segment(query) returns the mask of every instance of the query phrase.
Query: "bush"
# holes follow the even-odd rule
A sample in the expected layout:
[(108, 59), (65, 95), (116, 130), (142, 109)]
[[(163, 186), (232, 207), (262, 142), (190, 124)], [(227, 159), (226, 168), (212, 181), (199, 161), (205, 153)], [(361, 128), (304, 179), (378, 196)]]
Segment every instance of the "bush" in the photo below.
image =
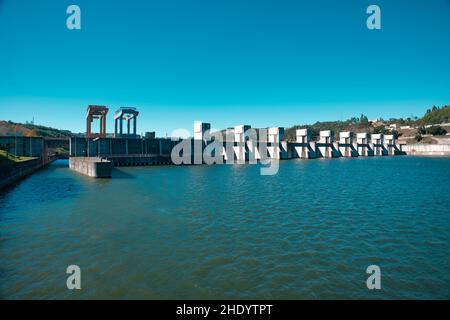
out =
[(379, 126), (379, 127), (374, 128), (373, 133), (376, 134), (385, 134), (389, 132), (389, 130), (388, 130), (384, 127), (383, 126)]
[(423, 135), (427, 134), (435, 136), (438, 135), (446, 135), (447, 133), (447, 131), (440, 126), (433, 126), (428, 128), (424, 128), (423, 126), (418, 129), (418, 134)]
[(419, 142), (423, 139), (422, 135), (418, 132), (417, 134), (416, 132), (415, 138), (417, 142)]
[(447, 133), (447, 131), (440, 126), (432, 126), (434, 127), (427, 128), (426, 132), (434, 136), (438, 135), (439, 136), (448, 134)]

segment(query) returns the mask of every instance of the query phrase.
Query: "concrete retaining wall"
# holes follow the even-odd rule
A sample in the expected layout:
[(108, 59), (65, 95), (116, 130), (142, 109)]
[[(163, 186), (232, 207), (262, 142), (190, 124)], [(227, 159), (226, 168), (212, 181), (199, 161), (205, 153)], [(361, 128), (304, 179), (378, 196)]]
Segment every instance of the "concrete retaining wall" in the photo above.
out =
[(112, 170), (114, 166), (113, 162), (99, 158), (75, 157), (71, 157), (69, 161), (69, 165), (70, 169), (90, 177), (97, 178), (110, 178), (112, 174)]
[(440, 156), (450, 156), (450, 144), (412, 144), (410, 145), (401, 145), (401, 150), (407, 154), (408, 155), (417, 155)]
[(7, 187), (12, 184), (26, 177), (36, 171), (40, 169), (45, 165), (42, 159), (38, 158), (39, 159), (35, 159), (6, 166), (0, 167), (0, 190)]

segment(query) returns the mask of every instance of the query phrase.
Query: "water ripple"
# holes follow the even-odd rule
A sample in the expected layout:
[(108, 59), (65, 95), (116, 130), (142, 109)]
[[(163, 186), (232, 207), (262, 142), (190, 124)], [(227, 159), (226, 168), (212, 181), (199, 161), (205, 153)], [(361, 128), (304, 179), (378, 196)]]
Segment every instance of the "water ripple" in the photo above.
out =
[[(59, 163), (30, 177), (0, 196), (0, 296), (4, 298), (43, 299), (66, 298), (85, 299), (122, 298), (151, 299), (331, 299), (450, 298), (448, 271), (450, 267), (450, 198), (445, 195), (450, 177), (450, 159), (399, 157), (392, 158), (347, 159), (281, 162), (279, 174), (272, 176), (260, 176), (258, 166), (243, 166), (120, 168), (113, 180), (92, 180), (69, 171), (64, 163)], [(83, 291), (72, 293), (65, 289), (65, 268), (71, 264), (79, 264), (83, 271)], [(382, 267), (382, 292), (367, 291), (365, 269), (373, 263)]]

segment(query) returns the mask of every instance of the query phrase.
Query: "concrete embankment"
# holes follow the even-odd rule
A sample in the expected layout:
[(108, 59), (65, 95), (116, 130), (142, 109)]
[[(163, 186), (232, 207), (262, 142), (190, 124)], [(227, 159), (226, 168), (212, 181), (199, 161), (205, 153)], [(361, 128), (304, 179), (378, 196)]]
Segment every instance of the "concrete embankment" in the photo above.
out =
[(0, 190), (5, 188), (18, 181), (24, 178), (45, 166), (45, 164), (41, 158), (36, 158), (38, 159), (33, 159), (0, 167)]
[(110, 178), (112, 175), (112, 171), (114, 167), (113, 162), (96, 157), (71, 157), (69, 161), (69, 165), (70, 169), (90, 177), (97, 178)]
[(412, 155), (435, 156), (450, 156), (450, 144), (411, 144), (409, 145), (401, 145), (401, 150), (404, 152), (408, 155)]

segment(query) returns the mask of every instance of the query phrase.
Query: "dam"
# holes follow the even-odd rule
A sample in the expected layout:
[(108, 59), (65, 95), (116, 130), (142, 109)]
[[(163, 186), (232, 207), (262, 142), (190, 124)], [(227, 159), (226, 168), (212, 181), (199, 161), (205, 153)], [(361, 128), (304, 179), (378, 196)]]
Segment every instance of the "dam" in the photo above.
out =
[[(340, 132), (340, 139), (336, 142), (334, 138), (334, 132), (330, 130), (320, 132), (320, 141), (311, 141), (309, 129), (297, 130), (297, 137), (296, 142), (284, 141), (284, 128), (258, 129), (255, 140), (252, 136), (251, 129), (248, 125), (237, 125), (233, 130), (233, 139), (229, 139), (230, 129), (225, 133), (208, 133), (209, 123), (194, 124), (194, 129), (203, 128), (201, 132), (194, 132), (195, 137), (190, 139), (179, 139), (148, 137), (122, 137), (94, 138), (74, 137), (70, 139), (70, 157), (75, 158), (95, 157), (108, 159), (118, 166), (173, 165), (172, 154), (176, 146), (184, 144), (185, 148), (180, 148), (180, 157), (186, 157), (192, 161), (184, 161), (183, 164), (205, 164), (205, 153), (209, 148), (216, 158), (222, 158), (215, 163), (247, 163), (253, 160), (260, 160), (271, 159), (275, 160), (331, 158), (369, 156), (390, 156), (402, 154), (401, 146), (397, 145), (393, 136), (386, 136), (390, 139), (384, 139), (382, 134), (373, 135), (372, 139), (368, 141), (366, 133), (362, 134), (366, 138), (358, 138), (358, 142), (353, 143), (353, 134), (349, 132)], [(207, 139), (209, 135), (213, 136), (217, 139)]]
[[(115, 167), (126, 166), (217, 164), (252, 163), (256, 161), (271, 160), (305, 159), (376, 156), (391, 156), (404, 154), (392, 135), (344, 132), (339, 132), (339, 138), (335, 139), (335, 133), (331, 130), (320, 131), (317, 142), (311, 139), (312, 134), (309, 129), (296, 129), (296, 141), (288, 141), (285, 137), (285, 128), (281, 127), (261, 128), (253, 128), (247, 124), (239, 125), (219, 131), (211, 132), (211, 123), (201, 122), (195, 122), (193, 128), (193, 137), (185, 139), (175, 138), (157, 138), (154, 132), (149, 132), (142, 137), (137, 134), (136, 124), (139, 111), (135, 108), (121, 108), (115, 112), (115, 132), (113, 136), (107, 137), (105, 119), (108, 108), (100, 106), (88, 106), (88, 135), (84, 137), (70, 137), (69, 155), (73, 164), (79, 161), (86, 165), (86, 158), (91, 159), (93, 166), (97, 166), (101, 159), (111, 162)], [(99, 119), (101, 132), (97, 134), (91, 132), (91, 122), (95, 119)], [(127, 130), (124, 134), (123, 121), (127, 121)], [(174, 162), (174, 157), (182, 160)], [(78, 168), (76, 164), (71, 168)], [(131, 121), (133, 125), (131, 130)], [(95, 117), (98, 112), (99, 116)]]
[[(88, 105), (86, 117), (86, 134), (65, 138), (19, 137), (0, 137), (0, 146), (16, 155), (40, 158), (44, 165), (57, 158), (48, 152), (50, 147), (59, 147), (69, 148), (70, 168), (90, 177), (110, 177), (109, 167), (135, 166), (174, 165), (229, 164), (240, 164), (293, 159), (313, 159), (324, 158), (328, 159), (346, 157), (392, 156), (406, 154), (393, 135), (345, 132), (336, 133), (332, 130), (324, 130), (319, 132), (317, 139), (312, 139), (312, 130), (305, 128), (296, 130), (295, 141), (286, 140), (284, 127), (254, 128), (247, 123), (218, 131), (212, 131), (210, 122), (195, 122), (192, 137), (186, 139), (176, 138), (157, 138), (154, 132), (146, 132), (143, 136), (137, 134), (137, 123), (139, 112), (135, 107), (120, 107), (114, 114), (114, 134), (107, 135), (107, 124), (108, 106)], [(93, 121), (99, 121), (99, 132), (93, 132)]]

